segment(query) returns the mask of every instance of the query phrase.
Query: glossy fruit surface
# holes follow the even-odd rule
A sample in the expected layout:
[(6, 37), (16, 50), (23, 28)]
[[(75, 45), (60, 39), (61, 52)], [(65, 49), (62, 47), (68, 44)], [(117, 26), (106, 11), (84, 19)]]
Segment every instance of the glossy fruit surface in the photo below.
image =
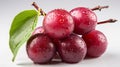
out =
[(37, 34), (35, 35), (34, 35), (28, 40), (26, 48), (28, 56), (34, 63), (43, 64), (44, 63), (48, 63), (50, 60), (51, 62), (51, 60), (55, 54), (56, 49), (55, 48), (55, 47), (51, 41), (49, 37), (43, 34)]
[(87, 8), (83, 7), (77, 7), (79, 8), (75, 8), (70, 11), (70, 13), (72, 16), (74, 20), (75, 26), (74, 33), (76, 33), (82, 35), (91, 31), (95, 29), (97, 22), (97, 18), (94, 12), (91, 10)]
[(74, 28), (74, 24), (72, 16), (69, 14), (70, 13), (65, 10), (61, 9), (56, 9), (51, 11), (45, 16), (45, 17), (43, 21), (43, 26), (45, 30), (45, 32), (49, 37), (54, 38), (60, 39), (68, 36), (73, 32)]
[(38, 27), (33, 31), (32, 35), (34, 35), (40, 33), (40, 34), (44, 33), (44, 30), (42, 26), (39, 27)]
[(73, 34), (71, 35), (67, 38), (63, 40), (62, 41), (60, 45), (59, 43), (58, 52), (62, 59), (62, 61), (69, 63), (76, 63), (84, 59), (84, 58), (86, 54), (87, 48), (86, 50), (86, 45), (83, 39), (77, 35)]
[(82, 36), (84, 37), (82, 37), (86, 43), (87, 47), (87, 56), (90, 57), (98, 57), (102, 55), (105, 51), (107, 47), (107, 43), (108, 45), (107, 40), (105, 36), (102, 32), (95, 30), (94, 30), (89, 33)]

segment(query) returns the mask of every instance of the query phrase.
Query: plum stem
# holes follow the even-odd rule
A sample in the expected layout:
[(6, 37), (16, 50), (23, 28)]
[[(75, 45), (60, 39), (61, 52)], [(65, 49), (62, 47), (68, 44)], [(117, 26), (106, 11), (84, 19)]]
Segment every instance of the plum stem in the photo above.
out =
[(114, 23), (118, 20), (114, 19), (107, 19), (109, 20), (102, 21), (97, 23), (97, 24), (101, 24), (110, 23)]
[(32, 6), (34, 6), (40, 13), (40, 15), (45, 16), (47, 14), (34, 2), (33, 1)]
[(100, 11), (105, 8), (108, 8), (110, 6), (101, 6), (99, 5), (91, 9), (92, 11), (99, 10)]

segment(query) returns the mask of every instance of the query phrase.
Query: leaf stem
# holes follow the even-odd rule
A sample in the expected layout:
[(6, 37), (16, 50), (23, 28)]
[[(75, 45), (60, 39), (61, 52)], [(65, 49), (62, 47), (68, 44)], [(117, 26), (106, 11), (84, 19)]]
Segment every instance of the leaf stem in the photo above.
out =
[(110, 6), (101, 6), (99, 5), (91, 9), (92, 11), (99, 10), (100, 11), (105, 8), (108, 8)]
[(46, 13), (34, 2), (33, 1), (32, 6), (34, 6), (40, 13), (40, 15), (45, 16), (46, 16)]
[(99, 25), (100, 24), (110, 23), (114, 23), (118, 20), (114, 19), (109, 19), (107, 20), (96, 23)]

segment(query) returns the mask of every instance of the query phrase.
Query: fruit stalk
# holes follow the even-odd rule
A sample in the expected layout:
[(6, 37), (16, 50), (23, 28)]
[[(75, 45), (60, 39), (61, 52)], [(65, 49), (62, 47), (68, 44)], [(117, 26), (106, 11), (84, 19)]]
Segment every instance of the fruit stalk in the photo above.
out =
[(34, 6), (40, 13), (40, 15), (45, 16), (47, 14), (34, 2), (33, 1), (32, 6)]
[(109, 19), (107, 20), (96, 23), (99, 25), (100, 24), (110, 23), (114, 23), (118, 20), (114, 19)]
[(99, 10), (100, 11), (105, 8), (108, 8), (110, 6), (101, 6), (99, 5), (91, 9), (92, 11)]

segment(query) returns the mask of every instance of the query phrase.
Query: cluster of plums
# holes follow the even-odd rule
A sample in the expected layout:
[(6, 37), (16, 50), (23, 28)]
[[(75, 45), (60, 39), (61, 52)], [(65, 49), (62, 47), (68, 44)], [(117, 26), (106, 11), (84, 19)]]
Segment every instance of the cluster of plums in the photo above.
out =
[(48, 63), (53, 59), (56, 54), (59, 54), (60, 57), (63, 62), (70, 63), (76, 63), (81, 61), (86, 57), (92, 57), (92, 58), (101, 56), (105, 51), (107, 46), (107, 40), (104, 34), (101, 32), (97, 30), (95, 30), (95, 28), (97, 24), (97, 17), (95, 13), (91, 10), (87, 8), (83, 7), (80, 7), (72, 9), (70, 12), (69, 12), (63, 9), (56, 9), (51, 11), (47, 13), (45, 17), (44, 16), (43, 25), (40, 27), (36, 28), (32, 35), (29, 39), (27, 43), (26, 49), (27, 51), (28, 57), (35, 63), (41, 64)]

